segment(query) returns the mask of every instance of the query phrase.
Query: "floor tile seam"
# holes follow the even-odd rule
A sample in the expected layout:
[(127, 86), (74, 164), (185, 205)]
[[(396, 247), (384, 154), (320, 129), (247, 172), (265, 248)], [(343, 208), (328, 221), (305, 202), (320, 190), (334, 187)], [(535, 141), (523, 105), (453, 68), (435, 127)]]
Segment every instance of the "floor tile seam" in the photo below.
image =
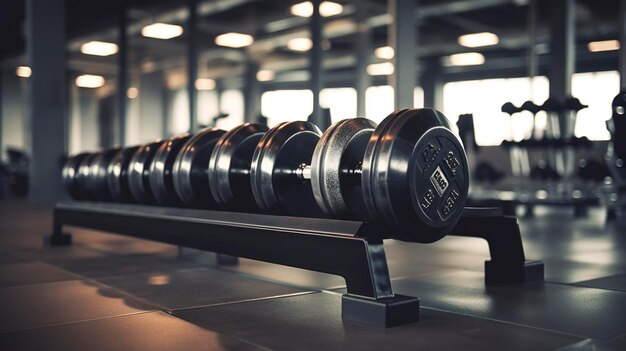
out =
[(192, 310), (208, 308), (225, 306), (239, 304), (257, 302), (261, 301), (276, 300), (286, 298), (302, 296), (306, 295), (310, 295), (323, 292), (320, 290), (310, 290), (308, 291), (298, 292), (294, 293), (279, 295), (247, 299), (235, 301), (222, 302), (218, 303), (202, 305), (198, 306), (187, 307), (168, 309), (168, 313), (175, 315), (180, 312), (192, 311)]
[[(584, 281), (576, 282), (572, 283), (568, 283), (552, 281), (546, 281), (544, 280), (545, 283), (556, 285), (565, 286), (575, 288), (580, 288), (593, 289), (603, 291), (607, 291), (621, 293), (626, 294), (626, 291), (617, 289), (609, 288), (604, 288), (581, 285), (579, 284), (582, 282), (586, 282)], [(594, 280), (596, 279), (591, 279)]]
[(155, 310), (148, 310), (146, 311), (140, 311), (111, 316), (96, 317), (57, 323), (51, 323), (30, 327), (15, 329), (10, 330), (0, 331), (0, 335), (6, 334), (17, 333), (19, 332), (46, 328), (62, 326), (85, 323), (116, 318), (132, 316), (150, 313), (157, 313), (163, 311)]
[(615, 341), (621, 338), (626, 338), (626, 332), (624, 333), (622, 333), (609, 339), (609, 341)]
[(485, 320), (508, 325), (527, 328), (535, 330), (554, 333), (559, 334), (565, 336), (573, 337), (582, 339), (586, 339), (591, 338), (588, 336), (580, 335), (559, 330), (544, 328), (532, 325), (503, 320), (474, 314), (448, 310), (425, 305), (421, 304), (420, 309), (425, 309), (462, 316)]
[(591, 343), (595, 340), (591, 338), (587, 338), (578, 342), (568, 345), (565, 346), (555, 350), (556, 351), (580, 350), (580, 347), (586, 346), (591, 344)]
[[(235, 269), (224, 268), (217, 266), (215, 268), (220, 271), (227, 272), (231, 273), (238, 276), (242, 276), (248, 278), (268, 283), (271, 283), (287, 287), (302, 289), (307, 290), (316, 290), (318, 291), (322, 289), (330, 289), (328, 288), (316, 288), (308, 286), (300, 285), (293, 283), (282, 281), (277, 280), (247, 272), (239, 271)], [(337, 274), (332, 276), (338, 276)], [(313, 272), (318, 272), (316, 271), (310, 271)]]

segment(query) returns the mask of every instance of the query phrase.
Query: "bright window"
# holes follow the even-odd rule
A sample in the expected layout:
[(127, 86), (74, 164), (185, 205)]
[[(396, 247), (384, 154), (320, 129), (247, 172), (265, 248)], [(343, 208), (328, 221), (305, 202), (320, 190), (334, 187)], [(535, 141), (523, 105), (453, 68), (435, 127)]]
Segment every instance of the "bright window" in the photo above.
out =
[[(366, 117), (378, 123), (379, 123), (386, 117), (395, 110), (394, 105), (394, 92), (392, 87), (388, 85), (383, 86), (375, 86), (371, 87), (366, 90)], [(419, 108), (423, 107), (424, 102), (423, 89), (420, 87), (415, 87), (413, 96), (414, 100), (413, 107)]]
[(176, 135), (187, 132), (189, 129), (189, 103), (187, 91), (184, 87), (173, 92), (171, 111), (170, 115), (171, 117), (169, 129), (173, 135)]
[(216, 127), (227, 131), (236, 127), (244, 123), (244, 97), (240, 90), (224, 90), (220, 97), (220, 103), (221, 111), (229, 115), (228, 117), (218, 120), (216, 124)]
[(619, 93), (619, 75), (617, 71), (608, 71), (604, 72), (596, 72), (575, 74), (572, 83), (572, 95), (580, 99), (581, 102), (589, 107), (580, 111), (577, 116), (577, 120), (575, 128), (575, 135), (580, 137), (585, 136), (592, 140), (607, 140), (611, 137), (606, 127), (606, 120), (611, 117), (611, 105), (613, 98)]
[(269, 91), (262, 94), (261, 103), (262, 114), (268, 119), (268, 125), (271, 127), (281, 122), (299, 120), (306, 120), (313, 110), (313, 95), (311, 90), (278, 90), (276, 91)]
[(386, 85), (384, 86), (375, 86), (369, 87), (366, 91), (366, 118), (370, 119), (377, 123), (379, 123), (394, 110), (394, 92), (391, 86)]
[(357, 117), (357, 94), (355, 88), (328, 88), (321, 90), (320, 96), (320, 105), (325, 108), (329, 108), (331, 113), (331, 118), (333, 123), (343, 119), (352, 118)]
[[(532, 116), (528, 113), (517, 114), (512, 120), (500, 110), (502, 105), (509, 101), (518, 106), (532, 97), (533, 101), (540, 105), (546, 100), (549, 94), (549, 83), (546, 77), (536, 77), (531, 88), (530, 78), (496, 79), (456, 82), (449, 83), (444, 86), (444, 112), (449, 119), (455, 123), (459, 115), (465, 113), (473, 113), (476, 133), (476, 140), (479, 145), (498, 145), (505, 139), (521, 140), (530, 136), (532, 131)], [(572, 95), (580, 99), (583, 104), (590, 105), (587, 109), (582, 110), (578, 113), (575, 129), (575, 135), (579, 137), (585, 136), (592, 140), (606, 140), (610, 138), (605, 122), (611, 115), (611, 101), (618, 92), (619, 88), (619, 74), (615, 71), (574, 74), (572, 81)], [(545, 113), (541, 112), (536, 117), (536, 134), (541, 135), (546, 127), (546, 118)]]
[[(474, 117), (476, 141), (480, 145), (499, 145), (503, 140), (511, 138), (519, 140), (530, 136), (532, 125), (532, 116), (523, 113), (517, 115), (512, 119), (500, 109), (505, 102), (512, 102), (516, 107), (531, 99), (540, 106), (547, 99), (549, 91), (548, 81), (546, 77), (536, 77), (531, 84), (530, 78), (493, 79), (456, 82), (444, 84), (444, 105), (443, 112), (454, 125), (461, 114), (472, 113)], [(538, 115), (538, 127), (545, 125), (545, 119)]]
[(214, 117), (218, 115), (218, 96), (216, 91), (212, 90), (209, 91), (203, 90), (197, 92), (198, 105), (197, 116), (199, 125), (208, 126), (212, 124)]

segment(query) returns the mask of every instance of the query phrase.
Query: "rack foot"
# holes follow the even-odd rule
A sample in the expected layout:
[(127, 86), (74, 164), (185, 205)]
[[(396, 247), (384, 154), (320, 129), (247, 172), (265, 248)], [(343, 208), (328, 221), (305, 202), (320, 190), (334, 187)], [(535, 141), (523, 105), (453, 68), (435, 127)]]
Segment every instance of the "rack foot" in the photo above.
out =
[(589, 211), (587, 206), (582, 205), (580, 206), (575, 206), (574, 209), (574, 217), (577, 218), (587, 218), (589, 215)]
[(220, 266), (237, 266), (239, 263), (239, 258), (235, 256), (226, 255), (222, 254), (217, 254), (217, 265)]
[(342, 318), (346, 320), (381, 328), (387, 328), (417, 322), (419, 321), (419, 309), (420, 303), (418, 298), (396, 294), (394, 297), (378, 299), (374, 300), (347, 295), (342, 295)]
[(524, 283), (536, 281), (542, 281), (544, 278), (544, 263), (541, 261), (526, 261), (521, 265), (514, 266), (509, 264), (505, 265), (501, 264), (497, 264), (490, 260), (491, 261), (485, 261), (485, 285), (498, 285)]
[(54, 234), (44, 235), (43, 238), (43, 242), (45, 247), (68, 246), (72, 245), (72, 235), (68, 233), (57, 233), (59, 234)]

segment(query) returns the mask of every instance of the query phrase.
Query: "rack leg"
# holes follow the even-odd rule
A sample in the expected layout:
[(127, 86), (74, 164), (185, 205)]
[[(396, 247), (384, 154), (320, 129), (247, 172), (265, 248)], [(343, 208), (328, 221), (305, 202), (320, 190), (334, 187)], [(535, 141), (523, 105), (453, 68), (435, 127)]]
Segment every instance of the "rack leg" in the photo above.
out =
[(583, 205), (578, 205), (574, 207), (574, 217), (577, 218), (587, 218), (589, 215), (589, 211), (587, 206)]
[(53, 230), (51, 234), (47, 234), (43, 236), (43, 243), (45, 247), (68, 246), (72, 245), (72, 235), (69, 233), (64, 233), (62, 230), (62, 223), (58, 219), (55, 211), (53, 222)]
[(473, 217), (462, 217), (457, 225), (450, 235), (483, 238), (488, 242), (491, 260), (485, 262), (485, 284), (490, 285), (514, 284), (544, 280), (544, 264), (540, 261), (527, 261), (525, 258), (519, 226), (516, 218), (503, 216), (495, 217), (485, 217), (475, 216)]
[(417, 322), (419, 321), (419, 311), (420, 303), (418, 298), (400, 295), (396, 295), (388, 298), (374, 299), (369, 299), (346, 294), (342, 296), (342, 318), (346, 320), (359, 323), (381, 328), (387, 328)]

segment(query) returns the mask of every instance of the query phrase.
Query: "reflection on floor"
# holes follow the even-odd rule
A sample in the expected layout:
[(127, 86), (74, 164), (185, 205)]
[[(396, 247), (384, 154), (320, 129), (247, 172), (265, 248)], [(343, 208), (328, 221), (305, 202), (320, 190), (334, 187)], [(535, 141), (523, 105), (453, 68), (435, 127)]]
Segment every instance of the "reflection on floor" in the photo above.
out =
[(592, 210), (588, 218), (574, 219), (569, 210), (537, 208), (535, 218), (521, 220), (527, 259), (542, 259), (546, 265), (546, 282), (488, 288), (483, 284), (483, 262), (489, 258), (486, 243), (479, 239), (448, 237), (434, 244), (422, 245), (390, 241), (385, 244), (396, 293), (421, 297), (422, 309), (420, 323), (382, 330), (342, 321), (340, 314), (340, 297), (345, 282), (339, 277), (242, 259), (238, 266), (216, 267), (210, 254), (104, 233), (73, 228), (74, 245), (66, 248), (42, 248), (41, 235), (50, 231), (52, 209), (16, 200), (0, 201), (0, 350), (81, 350), (140, 349), (145, 350), (302, 349), (468, 349), (555, 350), (599, 350), (626, 349), (626, 220), (606, 223), (601, 209)]

